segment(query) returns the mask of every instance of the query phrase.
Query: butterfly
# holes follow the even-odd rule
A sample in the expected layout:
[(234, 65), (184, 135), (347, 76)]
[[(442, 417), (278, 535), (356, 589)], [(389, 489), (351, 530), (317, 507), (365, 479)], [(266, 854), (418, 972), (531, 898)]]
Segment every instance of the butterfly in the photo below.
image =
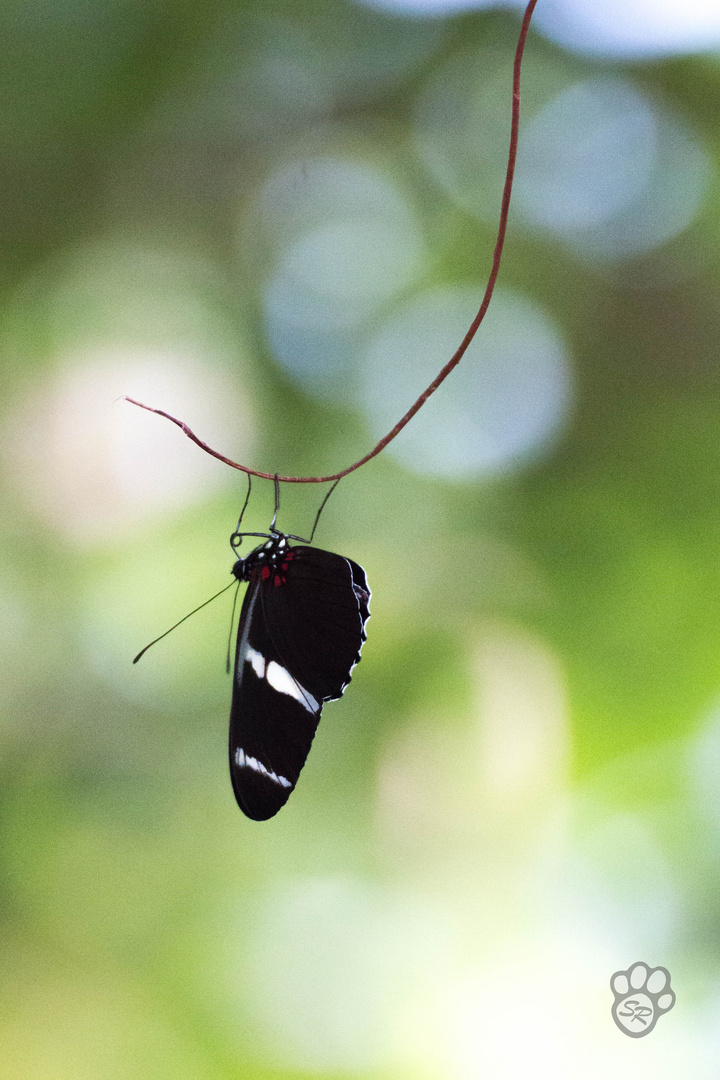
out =
[(289, 799), (307, 758), (325, 702), (339, 698), (347, 687), (365, 641), (371, 594), (363, 567), (349, 558), (310, 546), (289, 543), (294, 537), (273, 531), (266, 542), (235, 563), (231, 572), (239, 582), (248, 582), (240, 616), (235, 654), (229, 740), (230, 773), (236, 800), (245, 814), (253, 820), (265, 820), (275, 815)]
[[(237, 583), (248, 582), (239, 620), (234, 665), (229, 744), (231, 781), (238, 805), (249, 818), (263, 821), (275, 815), (289, 798), (307, 758), (325, 702), (339, 698), (347, 687), (365, 641), (371, 594), (364, 569), (349, 558), (310, 546), (322, 511), (337, 482), (329, 489), (318, 511), (309, 541), (275, 529), (279, 505), (279, 483), (275, 477), (275, 512), (268, 533), (239, 532), (252, 486), (248, 476), (248, 494), (230, 543), (236, 558), (231, 572)], [(147, 645), (133, 660), (135, 664), (149, 648), (228, 589), (232, 582)], [(264, 537), (266, 541), (241, 559), (236, 554), (245, 536)]]

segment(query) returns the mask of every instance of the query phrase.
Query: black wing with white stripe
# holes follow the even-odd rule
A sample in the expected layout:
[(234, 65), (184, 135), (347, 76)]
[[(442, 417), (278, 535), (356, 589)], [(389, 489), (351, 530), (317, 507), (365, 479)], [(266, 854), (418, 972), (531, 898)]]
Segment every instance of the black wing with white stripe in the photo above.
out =
[(308, 755), (324, 702), (341, 696), (360, 657), (369, 611), (370, 592), (363, 568), (348, 558), (308, 546), (290, 546), (284, 536), (275, 536), (234, 567), (236, 578), (249, 581), (238, 628), (229, 742), (231, 779), (238, 804), (248, 817), (263, 821), (273, 816), (288, 800)]

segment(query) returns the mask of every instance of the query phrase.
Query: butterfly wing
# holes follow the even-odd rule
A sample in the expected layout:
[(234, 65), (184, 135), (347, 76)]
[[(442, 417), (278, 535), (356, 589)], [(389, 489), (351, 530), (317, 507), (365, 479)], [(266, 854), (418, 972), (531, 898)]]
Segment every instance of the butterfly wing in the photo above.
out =
[(253, 568), (242, 609), (238, 632), (230, 724), (230, 770), (236, 800), (248, 817), (262, 821), (274, 815), (290, 797), (310, 749), (324, 702), (341, 696), (360, 657), (369, 611), (370, 592), (363, 569), (351, 560), (313, 547), (298, 546), (287, 549), (278, 565)]

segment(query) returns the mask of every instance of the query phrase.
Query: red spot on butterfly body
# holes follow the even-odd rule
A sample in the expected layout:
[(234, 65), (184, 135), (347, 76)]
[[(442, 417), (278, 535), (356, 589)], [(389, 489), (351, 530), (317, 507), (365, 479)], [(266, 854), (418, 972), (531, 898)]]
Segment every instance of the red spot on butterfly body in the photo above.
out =
[(280, 575), (276, 574), (274, 580), (274, 585), (276, 586), (280, 586), (282, 582)]
[(270, 569), (267, 565), (262, 567), (261, 575), (263, 580), (267, 580), (270, 575)]

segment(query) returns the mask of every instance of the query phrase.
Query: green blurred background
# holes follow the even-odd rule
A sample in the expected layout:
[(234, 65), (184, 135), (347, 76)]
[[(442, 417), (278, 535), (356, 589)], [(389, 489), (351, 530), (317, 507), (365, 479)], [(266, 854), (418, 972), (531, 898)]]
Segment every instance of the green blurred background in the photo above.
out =
[[(720, 365), (718, 131), (720, 38), (627, 44), (579, 24), (581, 3), (548, 3), (528, 41), (518, 178), (500, 283), (486, 322), (464, 363), (387, 452), (339, 485), (315, 541), (363, 563), (374, 593), (368, 643), (345, 699), (328, 707), (297, 791), (277, 819), (252, 824), (236, 809), (225, 764), (230, 685), (224, 671), (230, 592), (131, 667), (138, 649), (229, 580), (231, 535), (245, 492), (243, 477), (204, 455), (167, 422), (119, 400), (124, 393), (180, 416), (214, 447), (259, 469), (300, 474), (333, 472), (361, 456), (395, 422), (456, 347), (479, 303), (491, 260), (509, 128), (510, 76), (520, 12), (323, 0), (197, 4), (179, 0), (6, 0), (0, 11), (0, 337), (2, 349), (0, 631), (3, 647), (0, 830), (0, 1077), (4, 1080), (345, 1080), (481, 1080), (715, 1077), (720, 1073)], [(609, 977), (637, 960), (669, 968), (679, 1001), (646, 1041), (627, 1040), (611, 1023)], [(323, 488), (284, 487), (280, 527), (302, 534), (311, 525)], [(247, 527), (268, 526), (272, 486), (256, 482)]]

